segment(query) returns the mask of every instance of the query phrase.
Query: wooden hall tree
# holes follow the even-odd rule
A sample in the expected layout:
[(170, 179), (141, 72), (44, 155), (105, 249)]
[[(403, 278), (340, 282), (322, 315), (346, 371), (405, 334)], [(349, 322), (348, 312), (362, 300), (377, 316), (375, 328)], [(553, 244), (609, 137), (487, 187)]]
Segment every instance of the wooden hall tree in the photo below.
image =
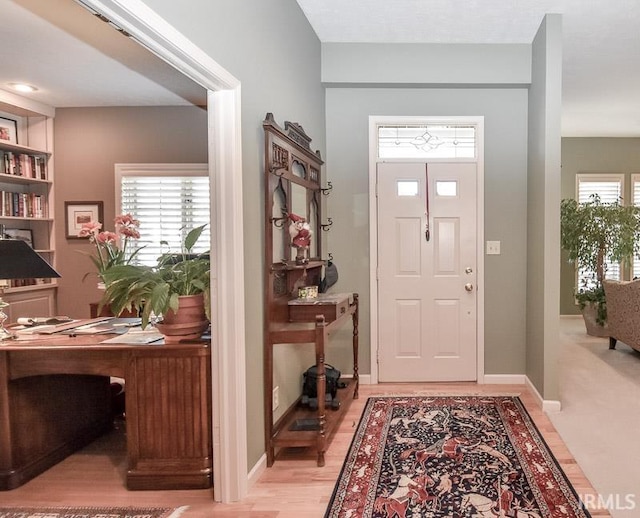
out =
[[(358, 294), (341, 294), (309, 299), (299, 297), (298, 289), (309, 286), (319, 286), (325, 261), (322, 257), (321, 232), (329, 228), (331, 223), (323, 224), (321, 196), (331, 190), (322, 187), (322, 160), (319, 153), (310, 150), (310, 138), (299, 124), (286, 121), (284, 129), (277, 125), (272, 114), (268, 113), (263, 123), (265, 135), (265, 244), (264, 387), (265, 433), (268, 466), (272, 465), (276, 456), (276, 448), (308, 446), (316, 448), (318, 466), (324, 466), (324, 455), (330, 438), (351, 401), (358, 396)], [(272, 397), (274, 386), (274, 347), (281, 344), (314, 345), (315, 353), (317, 409), (303, 406), (299, 397), (275, 423)], [(325, 403), (325, 348), (330, 334), (350, 318), (353, 326), (353, 377), (340, 392), (340, 406), (330, 411)]]

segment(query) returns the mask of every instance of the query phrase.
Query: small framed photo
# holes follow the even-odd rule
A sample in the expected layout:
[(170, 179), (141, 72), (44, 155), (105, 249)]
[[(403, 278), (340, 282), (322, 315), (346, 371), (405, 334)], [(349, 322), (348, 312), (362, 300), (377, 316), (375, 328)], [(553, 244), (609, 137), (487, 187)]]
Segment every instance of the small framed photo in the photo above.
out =
[(84, 224), (90, 222), (103, 223), (103, 201), (91, 201), (75, 202), (67, 201), (65, 204), (65, 226), (67, 239), (81, 239), (78, 235)]
[(0, 143), (18, 144), (17, 133), (17, 121), (15, 120), (3, 117), (0, 117)]
[(33, 249), (33, 233), (31, 229), (21, 229), (5, 228), (3, 237), (7, 239), (15, 239), (25, 241)]

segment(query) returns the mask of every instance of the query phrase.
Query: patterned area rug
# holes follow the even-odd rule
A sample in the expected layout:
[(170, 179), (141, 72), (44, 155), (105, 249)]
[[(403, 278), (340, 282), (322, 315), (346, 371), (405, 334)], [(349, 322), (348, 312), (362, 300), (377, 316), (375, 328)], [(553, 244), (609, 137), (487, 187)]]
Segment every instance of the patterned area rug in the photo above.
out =
[(324, 518), (495, 518), (504, 517), (525, 518), (590, 517), (518, 397), (457, 396), (439, 397), (417, 397), (377, 397), (369, 398)]
[(44, 507), (40, 508), (22, 507), (0, 507), (0, 518), (177, 518), (181, 513), (183, 508), (176, 509), (170, 508), (146, 508), (128, 507), (124, 508), (108, 507), (104, 508), (90, 507)]

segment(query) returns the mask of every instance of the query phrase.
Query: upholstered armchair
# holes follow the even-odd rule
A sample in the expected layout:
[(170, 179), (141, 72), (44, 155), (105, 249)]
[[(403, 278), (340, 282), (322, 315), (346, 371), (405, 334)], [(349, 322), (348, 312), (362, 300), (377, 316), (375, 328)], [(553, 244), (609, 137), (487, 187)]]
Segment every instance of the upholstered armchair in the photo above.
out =
[(614, 349), (618, 340), (639, 351), (640, 351), (640, 279), (632, 281), (619, 281), (607, 280), (603, 281), (607, 307), (607, 321), (609, 333), (609, 341), (610, 349)]

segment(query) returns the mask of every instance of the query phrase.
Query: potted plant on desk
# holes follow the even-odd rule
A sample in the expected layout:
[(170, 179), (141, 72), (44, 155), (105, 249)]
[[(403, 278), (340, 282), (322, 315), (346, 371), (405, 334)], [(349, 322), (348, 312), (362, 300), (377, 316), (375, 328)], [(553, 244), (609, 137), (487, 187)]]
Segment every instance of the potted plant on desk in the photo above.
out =
[(155, 266), (136, 265), (130, 264), (116, 265), (106, 269), (103, 275), (106, 286), (102, 304), (109, 304), (115, 315), (136, 308), (141, 308), (140, 313), (143, 329), (148, 325), (153, 315), (160, 319), (155, 325), (164, 336), (166, 343), (176, 343), (182, 340), (191, 340), (199, 338), (209, 325), (210, 305), (209, 293), (210, 281), (210, 266), (209, 253), (193, 254), (192, 250), (200, 237), (206, 225), (202, 225), (191, 230), (186, 236), (180, 253), (176, 254), (168, 253), (161, 256)]
[(640, 243), (640, 207), (622, 205), (618, 202), (610, 203), (603, 203), (598, 195), (594, 193), (588, 202), (579, 203), (574, 199), (563, 199), (561, 205), (561, 246), (568, 254), (568, 260), (591, 272), (594, 277), (576, 288), (575, 297), (583, 313), (587, 333), (596, 336), (608, 336), (606, 325), (606, 303), (603, 285), (603, 281), (606, 275), (606, 261), (615, 262), (628, 261), (638, 254)]

